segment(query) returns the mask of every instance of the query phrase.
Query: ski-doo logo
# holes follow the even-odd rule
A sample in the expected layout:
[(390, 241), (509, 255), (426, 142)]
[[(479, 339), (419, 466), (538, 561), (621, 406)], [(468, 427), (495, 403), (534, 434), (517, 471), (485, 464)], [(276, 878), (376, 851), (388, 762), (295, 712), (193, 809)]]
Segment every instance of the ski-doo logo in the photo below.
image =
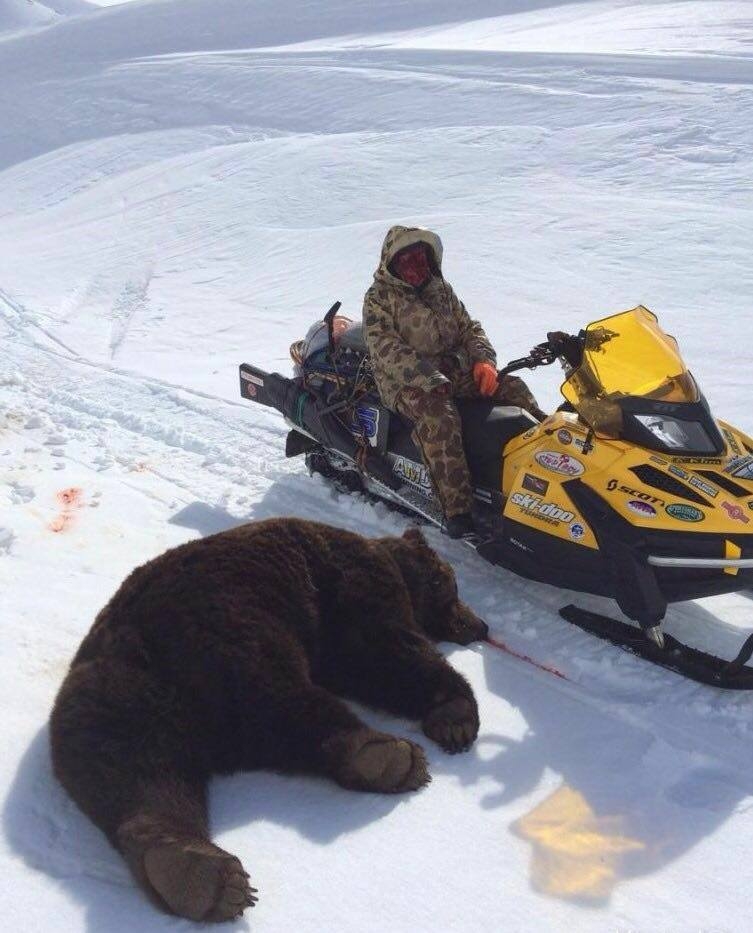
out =
[(607, 482), (607, 489), (610, 491), (618, 490), (634, 499), (664, 507), (665, 503), (663, 499), (656, 497), (642, 491), (633, 489), (625, 485), (619, 484), (617, 480), (612, 479)]
[(703, 512), (693, 506), (679, 503), (674, 503), (666, 506), (666, 512), (672, 517), (679, 520), (687, 522), (699, 522), (704, 520), (705, 516)]
[(540, 451), (535, 454), (535, 461), (541, 466), (550, 471), (572, 477), (576, 477), (582, 475), (584, 471), (584, 466), (580, 461), (565, 453), (550, 451)]
[(432, 487), (430, 477), (427, 469), (423, 464), (419, 464), (407, 458), (400, 456), (395, 461), (393, 467), (393, 471), (407, 482), (412, 485), (421, 487), (425, 491), (431, 491)]
[(742, 508), (739, 504), (734, 504), (727, 501), (722, 502), (722, 507), (727, 513), (732, 520), (741, 522), (747, 525), (750, 521), (750, 517), (746, 516)]
[(521, 493), (514, 493), (510, 498), (511, 502), (527, 514), (541, 519), (551, 524), (568, 523), (574, 519), (574, 513), (563, 509), (553, 503), (543, 502), (540, 497)]

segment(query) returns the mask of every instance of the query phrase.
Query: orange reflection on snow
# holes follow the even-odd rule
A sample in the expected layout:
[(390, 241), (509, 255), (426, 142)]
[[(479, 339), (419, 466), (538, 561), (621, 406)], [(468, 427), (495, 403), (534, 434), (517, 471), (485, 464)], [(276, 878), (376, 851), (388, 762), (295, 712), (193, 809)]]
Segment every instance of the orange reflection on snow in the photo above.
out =
[(626, 853), (644, 849), (646, 844), (623, 833), (624, 818), (620, 816), (600, 816), (595, 814), (582, 794), (565, 785), (557, 790), (528, 814), (516, 822), (512, 828), (521, 837), (530, 841), (533, 846), (531, 875), (534, 887), (544, 893), (561, 898), (576, 897), (598, 900), (608, 897), (619, 880), (621, 862)]

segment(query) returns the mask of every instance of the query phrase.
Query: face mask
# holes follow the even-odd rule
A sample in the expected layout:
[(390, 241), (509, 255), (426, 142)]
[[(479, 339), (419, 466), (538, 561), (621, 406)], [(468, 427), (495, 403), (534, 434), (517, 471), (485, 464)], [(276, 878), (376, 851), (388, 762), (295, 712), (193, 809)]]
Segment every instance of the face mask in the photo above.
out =
[(392, 264), (394, 274), (411, 286), (418, 287), (425, 283), (431, 274), (426, 247), (422, 244), (417, 244), (399, 252)]

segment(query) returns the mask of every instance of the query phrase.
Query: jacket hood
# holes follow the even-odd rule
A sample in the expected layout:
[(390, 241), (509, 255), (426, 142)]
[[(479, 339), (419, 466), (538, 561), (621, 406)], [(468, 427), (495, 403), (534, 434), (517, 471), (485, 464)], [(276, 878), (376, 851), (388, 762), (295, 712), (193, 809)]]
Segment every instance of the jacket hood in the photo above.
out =
[(426, 244), (431, 250), (437, 273), (441, 275), (441, 268), (443, 249), (440, 237), (435, 233), (429, 230), (421, 228), (396, 225), (390, 228), (386, 235), (382, 248), (380, 263), (374, 278), (388, 279), (394, 282), (404, 283), (390, 272), (389, 265), (394, 257), (401, 249), (420, 242)]

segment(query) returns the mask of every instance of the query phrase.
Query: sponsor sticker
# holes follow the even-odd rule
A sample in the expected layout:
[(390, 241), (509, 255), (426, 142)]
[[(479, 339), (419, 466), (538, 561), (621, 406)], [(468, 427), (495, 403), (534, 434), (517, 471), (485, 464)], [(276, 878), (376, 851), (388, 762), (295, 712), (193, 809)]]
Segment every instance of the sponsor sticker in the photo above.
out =
[(553, 503), (543, 501), (540, 497), (522, 493), (513, 493), (509, 500), (527, 514), (554, 525), (571, 522), (575, 516), (571, 511), (565, 510)]
[(730, 519), (746, 524), (750, 523), (750, 518), (744, 512), (744, 511), (740, 505), (736, 503), (732, 503), (728, 501), (723, 501), (721, 506), (727, 513)]
[(549, 487), (549, 482), (537, 476), (525, 472), (522, 485), (525, 489), (540, 495), (545, 495)]
[(633, 499), (627, 502), (627, 507), (632, 511), (644, 517), (651, 518), (656, 518), (657, 512), (653, 505), (645, 501)]
[(722, 461), (720, 457), (680, 457), (672, 459), (676, 463), (704, 465), (721, 465)]
[(707, 482), (694, 475), (691, 475), (689, 481), (689, 485), (693, 486), (711, 498), (715, 498), (717, 495), (719, 490)]
[(428, 471), (425, 466), (407, 458), (401, 456), (396, 458), (392, 470), (409, 484), (420, 487), (424, 492), (431, 492), (432, 488), (430, 477)]
[(379, 409), (371, 406), (357, 406), (353, 414), (352, 421), (350, 426), (351, 432), (359, 436), (363, 436), (369, 440), (371, 446), (376, 446), (379, 421)]
[(607, 489), (610, 491), (618, 490), (634, 499), (638, 499), (661, 507), (665, 506), (665, 501), (660, 498), (639, 490), (634, 489), (624, 485), (619, 484), (617, 480), (612, 479), (607, 482)]
[(679, 503), (672, 503), (666, 507), (666, 512), (673, 518), (686, 522), (699, 522), (704, 520), (705, 516), (701, 510), (690, 505)]
[(689, 479), (689, 474), (687, 471), (680, 468), (675, 465), (669, 465), (669, 472), (685, 480)]
[(564, 445), (568, 445), (572, 443), (573, 437), (571, 432), (565, 429), (560, 429), (557, 433), (557, 438), (560, 443)]
[(668, 461), (660, 457), (655, 455), (651, 455), (649, 459), (654, 462), (661, 465), (666, 466)]
[(583, 525), (579, 523), (575, 522), (569, 526), (569, 532), (571, 536), (574, 540), (580, 540), (585, 534), (585, 529)]
[(251, 382), (249, 382), (246, 387), (247, 394), (252, 397), (255, 397), (257, 394), (257, 390), (256, 385)]
[(726, 468), (724, 472), (741, 479), (753, 479), (753, 456), (745, 456), (734, 459)]
[(245, 371), (241, 371), (241, 378), (245, 381), (256, 385), (262, 387), (265, 385), (263, 379), (253, 374), (249, 373)]
[(535, 454), (535, 459), (538, 464), (549, 471), (571, 477), (581, 476), (584, 471), (584, 467), (582, 463), (568, 454), (551, 451), (540, 451)]

